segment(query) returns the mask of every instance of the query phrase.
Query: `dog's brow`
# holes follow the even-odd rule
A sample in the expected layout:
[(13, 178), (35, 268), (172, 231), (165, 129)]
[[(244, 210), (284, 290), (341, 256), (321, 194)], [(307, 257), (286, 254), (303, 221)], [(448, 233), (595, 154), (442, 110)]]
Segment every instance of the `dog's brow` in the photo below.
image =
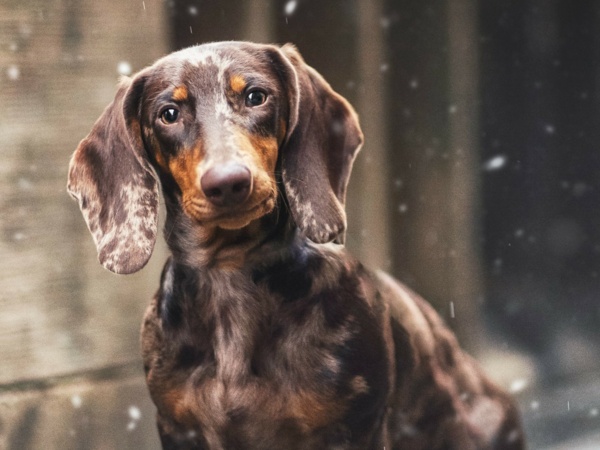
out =
[(242, 92), (246, 87), (247, 85), (247, 81), (242, 75), (236, 74), (232, 76), (231, 77), (229, 83), (232, 90), (238, 94)]
[[(241, 80), (237, 80), (238, 75), (235, 74), (231, 77), (229, 82), (230, 86), (234, 92), (241, 93), (244, 89), (248, 89), (253, 87), (262, 88), (272, 92), (277, 90), (277, 85), (275, 80), (267, 74), (248, 73), (243, 76)], [(240, 91), (234, 89), (234, 85), (242, 80), (244, 84)]]
[(175, 88), (172, 94), (172, 99), (175, 101), (183, 101), (187, 100), (188, 96), (188, 91), (186, 86), (182, 85), (180, 85)]
[(187, 88), (184, 86), (176, 86), (176, 87), (168, 89), (160, 93), (155, 97), (154, 102), (156, 104), (161, 104), (173, 102), (183, 102), (187, 100), (189, 94)]

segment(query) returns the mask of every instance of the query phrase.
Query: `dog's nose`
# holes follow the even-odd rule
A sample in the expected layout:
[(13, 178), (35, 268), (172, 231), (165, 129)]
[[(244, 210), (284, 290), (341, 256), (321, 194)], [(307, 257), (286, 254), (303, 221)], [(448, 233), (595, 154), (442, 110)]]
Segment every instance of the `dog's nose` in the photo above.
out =
[(235, 206), (245, 201), (248, 197), (250, 193), (252, 181), (251, 174), (248, 168), (243, 165), (237, 164), (222, 164), (211, 168), (202, 176), (200, 182), (201, 188), (208, 200), (213, 204), (217, 206)]

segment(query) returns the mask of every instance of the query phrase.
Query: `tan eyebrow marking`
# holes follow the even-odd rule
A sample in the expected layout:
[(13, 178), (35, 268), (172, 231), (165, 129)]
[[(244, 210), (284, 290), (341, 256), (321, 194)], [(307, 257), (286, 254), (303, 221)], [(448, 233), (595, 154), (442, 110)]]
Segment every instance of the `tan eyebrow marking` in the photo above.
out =
[(182, 85), (176, 88), (173, 92), (172, 97), (174, 101), (182, 101), (187, 100), (188, 96), (188, 91), (186, 87)]
[(240, 75), (233, 75), (230, 80), (230, 86), (233, 91), (238, 94), (239, 94), (244, 90), (246, 86), (246, 82), (244, 78)]

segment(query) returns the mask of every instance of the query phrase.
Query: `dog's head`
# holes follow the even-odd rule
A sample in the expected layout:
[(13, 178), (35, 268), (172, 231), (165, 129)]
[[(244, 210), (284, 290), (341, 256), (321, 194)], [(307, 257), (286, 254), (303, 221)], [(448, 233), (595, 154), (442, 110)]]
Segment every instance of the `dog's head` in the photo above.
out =
[(74, 153), (70, 164), (68, 190), (77, 200), (97, 246), (100, 262), (114, 273), (130, 273), (141, 269), (150, 257), (157, 234), (158, 178), (163, 182), (163, 190), (174, 196), (186, 215), (201, 226), (234, 229), (242, 228), (274, 209), (278, 194), (278, 168), (293, 220), (306, 237), (317, 243), (342, 240), (346, 222), (344, 208), (346, 188), (354, 158), (362, 143), (362, 135), (355, 112), (345, 99), (335, 93), (323, 78), (306, 64), (292, 45), (282, 47), (236, 42), (227, 42), (197, 46), (171, 54), (121, 83), (115, 98)]

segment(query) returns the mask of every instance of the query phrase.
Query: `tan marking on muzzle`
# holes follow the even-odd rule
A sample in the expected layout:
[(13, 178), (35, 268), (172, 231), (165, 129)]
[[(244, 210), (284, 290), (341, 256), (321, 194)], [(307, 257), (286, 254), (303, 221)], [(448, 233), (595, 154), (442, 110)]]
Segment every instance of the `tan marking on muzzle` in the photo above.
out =
[(184, 199), (190, 195), (194, 196), (199, 190), (197, 167), (202, 161), (204, 152), (202, 146), (199, 144), (192, 148), (184, 149), (179, 156), (171, 158), (168, 162), (169, 171), (181, 189)]
[(247, 135), (248, 140), (252, 147), (252, 150), (256, 157), (256, 161), (260, 163), (261, 168), (271, 174), (275, 169), (278, 152), (278, 145), (277, 138), (273, 136), (262, 136), (250, 134), (251, 135)]

